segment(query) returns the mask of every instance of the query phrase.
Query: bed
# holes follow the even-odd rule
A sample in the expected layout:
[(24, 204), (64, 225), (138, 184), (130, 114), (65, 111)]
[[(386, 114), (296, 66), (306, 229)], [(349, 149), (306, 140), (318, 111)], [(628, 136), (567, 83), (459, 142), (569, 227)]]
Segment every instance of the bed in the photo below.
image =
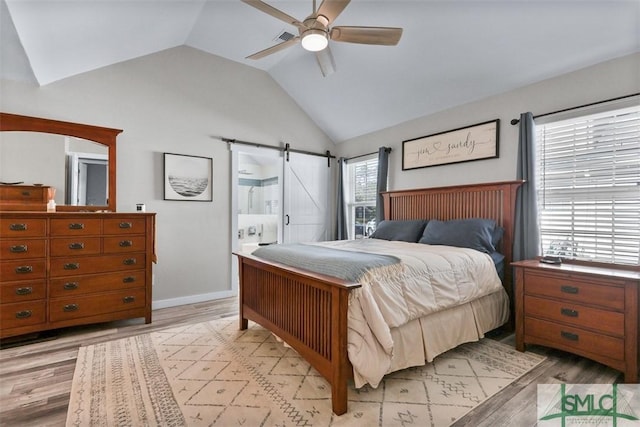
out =
[[(239, 329), (246, 329), (250, 319), (272, 332), (293, 348), (313, 366), (331, 385), (332, 409), (339, 416), (347, 411), (347, 385), (354, 377), (354, 370), (349, 357), (349, 324), (357, 321), (350, 318), (350, 297), (362, 291), (360, 283), (263, 259), (253, 255), (238, 253), (239, 267)], [(420, 317), (391, 330), (396, 353), (409, 355), (392, 361), (386, 371), (390, 372), (430, 361), (433, 357), (461, 343), (479, 339), (483, 333), (501, 325), (507, 320), (512, 293), (511, 261), (515, 198), (521, 181), (506, 182), (383, 192), (385, 218), (392, 221), (427, 220), (447, 221), (461, 219), (481, 218), (494, 221), (504, 231), (497, 250), (504, 256), (503, 264), (502, 289), (474, 300)], [(424, 351), (415, 351), (415, 341), (424, 346)], [(452, 334), (453, 329), (467, 332)], [(505, 298), (507, 306), (505, 319), (504, 309)]]

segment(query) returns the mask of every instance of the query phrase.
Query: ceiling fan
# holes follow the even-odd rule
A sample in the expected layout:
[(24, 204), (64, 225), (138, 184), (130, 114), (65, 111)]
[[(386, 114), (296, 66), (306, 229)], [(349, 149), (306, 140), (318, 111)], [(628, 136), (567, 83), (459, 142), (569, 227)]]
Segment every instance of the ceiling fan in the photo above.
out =
[(298, 28), (299, 35), (273, 46), (248, 56), (247, 59), (260, 59), (268, 55), (275, 53), (300, 42), (304, 49), (314, 52), (323, 75), (325, 77), (335, 72), (335, 63), (328, 44), (329, 40), (340, 42), (379, 45), (396, 45), (400, 40), (403, 28), (383, 27), (347, 26), (339, 26), (331, 27), (332, 23), (351, 1), (349, 0), (324, 0), (316, 10), (316, 0), (313, 0), (313, 12), (302, 21), (300, 21), (260, 0), (240, 0), (245, 3), (280, 20), (290, 24)]

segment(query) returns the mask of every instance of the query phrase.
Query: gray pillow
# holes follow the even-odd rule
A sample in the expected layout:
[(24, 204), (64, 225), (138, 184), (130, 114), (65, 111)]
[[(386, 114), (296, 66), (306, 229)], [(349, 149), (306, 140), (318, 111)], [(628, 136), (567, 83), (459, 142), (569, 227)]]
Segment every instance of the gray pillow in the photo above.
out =
[(447, 221), (430, 220), (427, 225), (422, 236), (418, 243), (422, 243), (436, 245), (443, 245), (469, 248), (490, 254), (496, 251), (494, 243), (494, 238), (501, 238), (501, 233), (496, 230), (496, 221), (479, 218), (472, 218), (470, 219), (451, 220)]
[(427, 220), (383, 220), (378, 224), (374, 233), (369, 237), (373, 238), (394, 241), (417, 242), (420, 238), (427, 223)]

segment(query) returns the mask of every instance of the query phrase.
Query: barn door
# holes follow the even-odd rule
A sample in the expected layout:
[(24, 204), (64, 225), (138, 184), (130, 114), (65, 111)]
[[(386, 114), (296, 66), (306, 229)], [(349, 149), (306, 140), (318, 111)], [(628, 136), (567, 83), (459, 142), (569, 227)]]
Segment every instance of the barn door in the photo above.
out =
[(318, 241), (329, 240), (329, 195), (331, 183), (331, 171), (326, 157), (290, 152), (288, 161), (284, 161), (284, 192), (283, 239), (285, 243)]

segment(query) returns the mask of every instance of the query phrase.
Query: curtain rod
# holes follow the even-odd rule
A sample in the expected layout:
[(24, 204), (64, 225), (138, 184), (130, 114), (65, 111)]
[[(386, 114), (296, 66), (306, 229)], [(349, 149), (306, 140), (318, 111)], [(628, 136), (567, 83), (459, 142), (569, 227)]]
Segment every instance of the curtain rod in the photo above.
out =
[[(377, 151), (375, 152), (374, 152), (363, 154), (356, 156), (351, 157), (344, 159), (347, 160), (347, 161), (359, 158), (376, 154), (378, 154), (378, 151)], [(392, 151), (392, 148), (388, 147), (386, 147), (386, 152), (389, 153)]]
[[(601, 101), (595, 102), (573, 107), (555, 111), (547, 113), (534, 116), (534, 119), (542, 117), (560, 113), (582, 108), (593, 106), (605, 103), (619, 100), (636, 96), (640, 95), (640, 91), (639, 93), (635, 93), (628, 95), (618, 97)], [(510, 123), (513, 125), (519, 124), (519, 119), (512, 119)]]
[(320, 153), (290, 148), (290, 144), (286, 142), (285, 147), (280, 147), (245, 141), (240, 140), (221, 137), (220, 139), (224, 142), (245, 145), (253, 146), (259, 148), (264, 148), (273, 149), (287, 153), (287, 158), (289, 152), (293, 152), (297, 153), (317, 156), (331, 158), (335, 158), (335, 156), (331, 154), (329, 150), (324, 153)]

